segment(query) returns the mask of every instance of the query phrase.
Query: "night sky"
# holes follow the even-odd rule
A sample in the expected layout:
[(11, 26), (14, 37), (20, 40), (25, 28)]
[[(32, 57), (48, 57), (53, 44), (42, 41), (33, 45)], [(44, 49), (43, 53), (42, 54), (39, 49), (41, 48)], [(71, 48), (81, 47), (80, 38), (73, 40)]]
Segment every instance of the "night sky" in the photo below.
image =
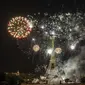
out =
[(20, 72), (30, 72), (34, 69), (32, 69), (32, 64), (31, 59), (28, 60), (27, 58), (28, 56), (21, 52), (21, 50), (17, 48), (16, 40), (9, 35), (7, 31), (7, 25), (8, 21), (12, 18), (11, 17), (20, 15), (21, 16), (26, 16), (26, 15), (35, 13), (39, 12), (44, 13), (44, 12), (48, 12), (52, 14), (56, 12), (68, 12), (68, 11), (72, 12), (76, 12), (76, 10), (79, 10), (85, 12), (85, 8), (84, 1), (72, 0), (57, 0), (59, 1), (55, 0), (56, 1), (52, 0), (28, 0), (28, 2), (24, 1), (20, 1), (18, 2), (14, 1), (8, 2), (10, 1), (5, 2), (1, 2), (0, 4), (1, 6), (0, 10), (1, 14), (0, 13), (1, 17), (0, 20), (1, 26), (0, 30), (1, 38), (1, 49), (0, 53), (1, 51), (0, 58), (0, 72), (13, 72), (11, 71), (16, 72), (18, 70), (20, 70)]

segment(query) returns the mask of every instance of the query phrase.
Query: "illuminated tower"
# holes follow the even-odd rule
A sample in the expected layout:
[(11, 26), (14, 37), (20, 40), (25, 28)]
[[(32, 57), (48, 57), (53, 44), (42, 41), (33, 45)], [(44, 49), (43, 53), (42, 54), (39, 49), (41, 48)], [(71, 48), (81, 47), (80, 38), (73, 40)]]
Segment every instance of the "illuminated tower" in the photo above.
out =
[(54, 45), (55, 37), (51, 37), (52, 43), (52, 48), (53, 50), (50, 58), (49, 67), (50, 70), (54, 69), (56, 66), (56, 59), (54, 51)]
[[(54, 42), (55, 44), (55, 36), (51, 36), (52, 46), (52, 50), (53, 48), (50, 59), (49, 66), (48, 68), (51, 70), (55, 68), (56, 66), (56, 61), (57, 59), (56, 58), (62, 51), (63, 50), (59, 47), (55, 48), (54, 44), (55, 46)], [(56, 52), (56, 56), (55, 55)]]

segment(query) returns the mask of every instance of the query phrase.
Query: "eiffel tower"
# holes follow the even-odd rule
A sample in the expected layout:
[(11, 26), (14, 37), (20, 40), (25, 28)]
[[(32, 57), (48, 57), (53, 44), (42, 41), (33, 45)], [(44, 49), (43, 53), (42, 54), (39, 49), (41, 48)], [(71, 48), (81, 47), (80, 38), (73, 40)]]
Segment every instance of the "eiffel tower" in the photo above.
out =
[(53, 52), (52, 52), (49, 63), (48, 69), (52, 70), (53, 69), (56, 67), (56, 59), (54, 51), (54, 45), (55, 37), (51, 37), (52, 43)]

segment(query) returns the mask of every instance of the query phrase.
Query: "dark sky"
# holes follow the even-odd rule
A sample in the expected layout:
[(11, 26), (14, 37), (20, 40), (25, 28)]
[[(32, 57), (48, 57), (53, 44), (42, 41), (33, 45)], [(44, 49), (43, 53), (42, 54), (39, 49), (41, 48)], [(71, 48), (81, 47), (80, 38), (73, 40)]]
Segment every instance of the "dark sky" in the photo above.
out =
[(1, 15), (0, 13), (1, 17), (0, 19), (1, 23), (0, 21), (1, 26), (0, 30), (1, 38), (1, 49), (0, 53), (1, 51), (0, 58), (0, 72), (4, 72), (7, 71), (9, 72), (13, 71), (17, 71), (18, 69), (22, 72), (25, 72), (32, 71), (32, 67), (31, 60), (28, 60), (26, 55), (21, 52), (17, 47), (16, 42), (16, 40), (14, 39), (8, 34), (7, 29), (7, 24), (11, 17), (18, 15), (25, 16), (28, 14), (32, 14), (38, 12), (38, 11), (42, 13), (47, 12), (51, 13), (52, 14), (56, 12), (68, 12), (66, 11), (75, 12), (76, 10), (80, 10), (84, 12), (85, 11), (85, 7), (84, 2), (83, 0), (77, 1), (79, 0), (30, 0), (24, 1), (26, 0), (20, 1), (11, 1), (13, 0), (9, 1), (0, 2), (0, 9)]

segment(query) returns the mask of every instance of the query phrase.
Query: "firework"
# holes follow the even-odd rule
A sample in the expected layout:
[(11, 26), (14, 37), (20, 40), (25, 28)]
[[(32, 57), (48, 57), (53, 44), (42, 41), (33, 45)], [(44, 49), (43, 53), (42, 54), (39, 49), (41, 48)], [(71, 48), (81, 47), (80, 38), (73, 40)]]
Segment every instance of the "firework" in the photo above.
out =
[(28, 33), (29, 35), (32, 29), (30, 28), (32, 28), (32, 24), (28, 21), (30, 20), (26, 20), (28, 19), (20, 16), (19, 17), (15, 17), (10, 20), (8, 26), (8, 31), (14, 38), (18, 38), (19, 39), (24, 38), (28, 36)]
[(58, 55), (59, 54), (62, 52), (62, 49), (60, 48), (56, 48), (55, 51)]
[[(84, 20), (85, 16), (85, 15), (84, 15), (81, 13), (61, 13), (59, 14), (51, 15), (47, 14), (45, 17), (45, 14), (42, 18), (39, 14), (38, 16), (36, 15), (32, 16), (28, 15), (27, 17), (29, 21), (30, 22), (34, 25), (33, 26), (32, 32), (29, 39), (29, 36), (26, 41), (25, 39), (25, 43), (22, 39), (22, 41), (18, 40), (18, 44), (20, 49), (27, 53), (28, 55), (31, 54), (32, 50), (30, 50), (34, 48), (32, 47), (36, 44), (40, 45), (41, 50), (40, 53), (41, 51), (40, 55), (42, 54), (43, 56), (47, 56), (47, 54), (51, 54), (52, 53), (51, 50), (47, 50), (47, 48), (51, 48), (55, 50), (54, 51), (57, 53), (58, 52), (62, 52), (60, 51), (66, 52), (66, 50), (72, 51), (74, 52), (79, 50), (77, 49), (74, 49), (75, 48), (72, 46), (73, 47), (69, 47), (72, 45), (70, 44), (74, 45), (74, 41), (76, 43), (77, 40), (79, 44), (80, 40), (84, 39), (85, 37), (85, 23), (84, 25), (85, 19)], [(54, 36), (54, 48), (52, 48), (52, 39)], [(56, 51), (56, 47), (57, 48), (59, 47), (63, 48), (62, 49), (58, 51)], [(73, 50), (72, 50), (68, 48), (72, 48)], [(77, 44), (76, 47), (78, 47)]]
[[(28, 20), (32, 22), (30, 23), (33, 23), (34, 27), (30, 36), (31, 37), (29, 37), (25, 40), (20, 40), (19, 38), (18, 43), (18, 44), (21, 50), (23, 50), (27, 55), (28, 53), (28, 57), (33, 57), (32, 61), (34, 58), (35, 57), (36, 59), (34, 59), (38, 61), (37, 64), (39, 63), (39, 65), (45, 61), (45, 63), (48, 63), (49, 58), (50, 60), (50, 64), (48, 64), (52, 66), (47, 66), (53, 68), (55, 67), (55, 62), (56, 64), (57, 62), (57, 70), (56, 67), (55, 70), (51, 72), (48, 68), (48, 74), (52, 73), (52, 76), (57, 75), (59, 72), (59, 76), (61, 73), (63, 79), (65, 79), (64, 74), (64, 70), (66, 74), (66, 76), (69, 71), (69, 69), (67, 70), (67, 66), (68, 68), (70, 64), (65, 65), (66, 67), (65, 67), (61, 65), (65, 62), (61, 61), (64, 59), (64, 61), (70, 57), (75, 57), (75, 55), (78, 55), (81, 51), (81, 47), (79, 43), (81, 40), (85, 39), (85, 13), (84, 15), (81, 13), (63, 13), (59, 14), (56, 14), (52, 16), (53, 15), (49, 16), (48, 14), (44, 14), (46, 15), (42, 17), (39, 17), (40, 13), (38, 16), (35, 17), (38, 18), (33, 21), (33, 17), (29, 16), (28, 15)], [(34, 70), (37, 72), (41, 71), (41, 69), (40, 67), (36, 67), (38, 68)], [(74, 67), (70, 68), (74, 71), (75, 70), (73, 70), (75, 66), (76, 65), (73, 65)], [(37, 59), (38, 57), (36, 58), (35, 56), (39, 56), (39, 60)], [(58, 56), (56, 59), (57, 54)], [(29, 26), (32, 27), (32, 26), (33, 25)], [(74, 62), (76, 61), (75, 59)], [(33, 52), (34, 50), (34, 54)], [(77, 57), (76, 59), (78, 59)], [(35, 62), (34, 60), (33, 62)], [(70, 63), (72, 64), (72, 62)], [(40, 57), (41, 56), (43, 57)]]
[(40, 48), (39, 45), (34, 45), (33, 48), (34, 51), (37, 52), (38, 52)]

